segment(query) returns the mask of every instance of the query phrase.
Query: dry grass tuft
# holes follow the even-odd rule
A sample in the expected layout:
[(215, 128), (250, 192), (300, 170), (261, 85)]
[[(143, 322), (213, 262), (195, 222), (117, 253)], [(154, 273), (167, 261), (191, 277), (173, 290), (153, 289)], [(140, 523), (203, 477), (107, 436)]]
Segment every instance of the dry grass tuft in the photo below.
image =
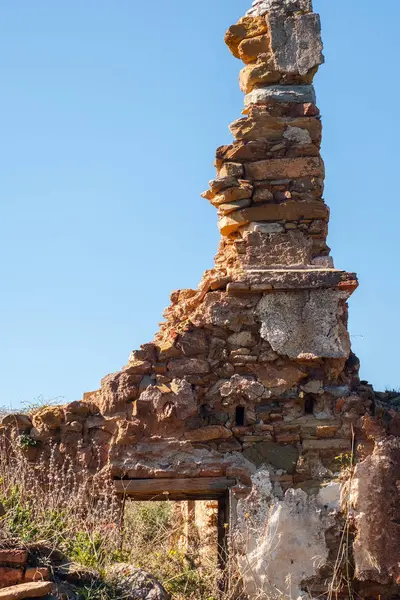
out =
[(0, 523), (0, 542), (5, 543), (15, 540), (22, 544), (32, 543), (41, 541), (64, 552), (73, 560), (86, 566), (102, 569), (106, 562), (110, 551), (118, 547), (120, 540), (118, 525), (120, 517), (119, 502), (113, 490), (112, 482), (102, 477), (93, 477), (83, 469), (78, 477), (72, 466), (72, 461), (66, 458), (61, 469), (56, 459), (57, 447), (51, 448), (49, 460), (40, 459), (34, 464), (29, 463), (25, 455), (25, 442), (23, 437), (13, 441), (11, 448), (9, 440), (0, 439), (0, 500), (6, 511)]

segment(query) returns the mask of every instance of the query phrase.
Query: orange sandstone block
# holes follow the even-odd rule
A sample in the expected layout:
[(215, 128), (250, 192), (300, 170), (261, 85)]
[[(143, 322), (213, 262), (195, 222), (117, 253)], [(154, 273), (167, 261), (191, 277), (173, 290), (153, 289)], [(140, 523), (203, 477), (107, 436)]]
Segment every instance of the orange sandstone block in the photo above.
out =
[(337, 427), (335, 426), (319, 426), (316, 428), (316, 432), (317, 438), (330, 438), (334, 437), (337, 431)]
[(329, 208), (321, 201), (301, 201), (290, 200), (277, 204), (270, 204), (245, 208), (241, 210), (235, 211), (226, 216), (220, 218), (218, 224), (220, 231), (223, 236), (229, 236), (241, 227), (246, 225), (251, 222), (268, 221), (272, 222), (281, 221), (297, 221), (303, 218), (325, 220), (329, 220)]
[(231, 26), (228, 30), (225, 36), (225, 42), (235, 57), (240, 59), (239, 49), (239, 45), (244, 39), (258, 36), (267, 32), (268, 30), (268, 25), (266, 19), (262, 15), (257, 17), (242, 17), (237, 24)]
[(297, 158), (288, 158), (267, 160), (263, 160), (250, 163), (246, 165), (245, 169), (247, 177), (252, 180), (268, 180), (295, 179), (305, 177), (324, 177), (324, 165), (322, 159), (318, 157), (299, 157)]
[(244, 40), (239, 44), (238, 51), (240, 58), (247, 64), (256, 61), (260, 54), (267, 54), (271, 52), (270, 45), (270, 38), (268, 34), (261, 35)]
[(50, 577), (49, 570), (47, 567), (38, 568), (35, 567), (31, 568), (27, 568), (25, 572), (24, 582), (47, 581), (48, 581)]

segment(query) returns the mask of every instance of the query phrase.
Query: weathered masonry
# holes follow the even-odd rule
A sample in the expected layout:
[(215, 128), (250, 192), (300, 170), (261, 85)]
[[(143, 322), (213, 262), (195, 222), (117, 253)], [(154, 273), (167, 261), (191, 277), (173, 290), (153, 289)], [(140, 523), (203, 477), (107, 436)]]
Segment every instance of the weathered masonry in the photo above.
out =
[[(349, 572), (354, 590), (363, 598), (399, 598), (400, 558), (398, 493), (400, 446), (397, 413), (380, 405), (370, 386), (358, 379), (359, 362), (351, 351), (347, 323), (348, 299), (357, 286), (356, 274), (335, 269), (327, 242), (329, 210), (324, 201), (324, 166), (320, 153), (322, 128), (312, 80), (323, 60), (319, 16), (312, 11), (311, 0), (260, 0), (225, 36), (230, 51), (245, 64), (240, 73), (240, 85), (245, 95), (243, 116), (230, 126), (234, 141), (217, 149), (215, 162), (217, 173), (203, 197), (217, 209), (221, 237), (214, 268), (204, 274), (197, 290), (186, 289), (173, 292), (165, 319), (153, 341), (132, 353), (125, 368), (104, 378), (99, 391), (85, 394), (82, 401), (42, 410), (31, 419), (20, 414), (3, 420), (3, 431), (30, 436), (40, 444), (29, 449), (32, 461), (55, 443), (59, 462), (71, 455), (78, 472), (81, 464), (96, 469), (100, 455), (101, 469), (112, 474), (117, 490), (143, 500), (169, 493), (172, 499), (220, 498), (228, 492), (236, 506), (232, 531), (238, 554), (253, 567), (250, 579), (243, 570), (244, 587), (251, 596), (256, 586), (268, 593), (280, 590), (291, 598), (319, 596), (335, 589), (346, 594)], [(349, 562), (343, 560), (343, 531), (347, 531), (345, 555)]]

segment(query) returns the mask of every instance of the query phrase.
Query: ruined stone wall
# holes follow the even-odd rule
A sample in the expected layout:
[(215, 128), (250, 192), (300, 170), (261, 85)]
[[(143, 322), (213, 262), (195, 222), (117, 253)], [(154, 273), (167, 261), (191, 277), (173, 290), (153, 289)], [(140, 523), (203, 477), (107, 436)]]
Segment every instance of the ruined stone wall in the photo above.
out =
[(199, 568), (206, 568), (211, 565), (215, 566), (218, 562), (218, 501), (214, 500), (200, 501), (176, 502), (175, 513), (180, 522), (185, 526), (181, 533), (178, 543), (179, 548), (184, 552), (197, 558)]
[[(398, 450), (396, 431), (397, 414), (386, 409), (374, 417), (376, 405), (372, 388), (358, 379), (359, 362), (351, 351), (347, 323), (347, 299), (357, 286), (356, 275), (335, 269), (327, 243), (329, 210), (324, 201), (324, 165), (320, 155), (322, 127), (312, 80), (323, 60), (319, 17), (312, 12), (311, 0), (260, 0), (225, 36), (232, 54), (244, 62), (239, 84), (245, 95), (243, 116), (230, 126), (235, 141), (216, 150), (216, 177), (202, 196), (216, 207), (221, 238), (213, 269), (205, 273), (197, 290), (176, 290), (155, 339), (132, 354), (123, 370), (103, 378), (101, 389), (63, 407), (42, 409), (31, 418), (23, 415), (7, 416), (0, 428), (7, 439), (23, 435), (30, 460), (50, 455), (59, 462), (71, 457), (77, 473), (81, 466), (109, 472), (114, 478), (194, 478), (228, 476), (236, 479), (237, 524), (234, 534), (237, 551), (242, 557), (244, 585), (251, 595), (257, 586), (271, 594), (278, 591), (291, 597), (325, 594), (333, 584), (339, 592), (347, 589), (349, 572), (361, 597), (396, 597), (399, 559), (396, 509)], [(386, 493), (374, 526), (369, 523), (368, 514), (376, 514), (377, 493)], [(347, 530), (345, 555), (351, 563), (343, 561), (342, 531)], [(248, 578), (245, 565), (251, 563), (255, 577)]]

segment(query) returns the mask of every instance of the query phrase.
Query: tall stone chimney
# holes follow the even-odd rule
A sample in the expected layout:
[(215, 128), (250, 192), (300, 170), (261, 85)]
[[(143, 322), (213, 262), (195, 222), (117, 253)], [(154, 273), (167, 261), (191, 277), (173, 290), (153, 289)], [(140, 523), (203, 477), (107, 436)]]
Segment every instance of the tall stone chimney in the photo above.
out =
[(244, 18), (228, 30), (225, 40), (231, 52), (246, 64), (240, 73), (240, 86), (245, 95), (243, 116), (229, 126), (235, 140), (232, 144), (218, 148), (216, 155), (217, 176), (203, 195), (217, 210), (219, 227), (222, 237), (213, 275), (227, 282), (227, 295), (264, 294), (256, 309), (261, 322), (261, 337), (270, 343), (274, 351), (295, 360), (348, 360), (350, 348), (346, 326), (346, 300), (358, 285), (355, 274), (335, 270), (326, 241), (328, 230), (329, 210), (324, 201), (324, 166), (320, 153), (322, 127), (312, 79), (323, 61), (320, 20), (312, 11), (311, 0), (257, 0)]

